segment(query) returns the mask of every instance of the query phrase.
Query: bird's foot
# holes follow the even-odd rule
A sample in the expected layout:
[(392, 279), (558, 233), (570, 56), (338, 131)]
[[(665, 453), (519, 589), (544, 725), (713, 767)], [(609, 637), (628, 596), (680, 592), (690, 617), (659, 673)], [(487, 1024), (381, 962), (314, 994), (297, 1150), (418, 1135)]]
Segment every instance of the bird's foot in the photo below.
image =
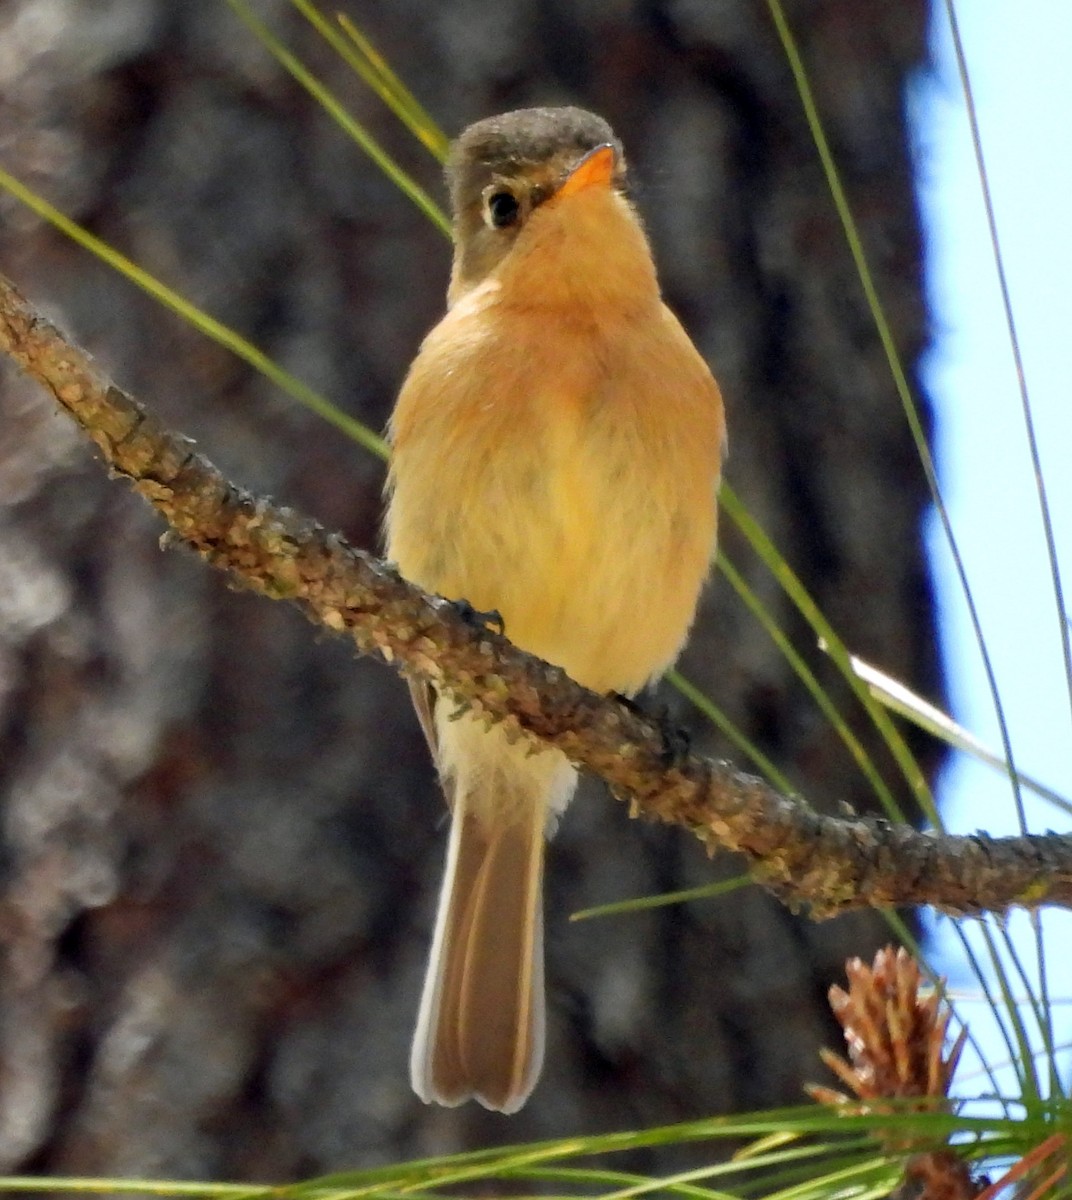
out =
[(465, 623), (480, 630), (491, 630), (500, 634), (505, 634), (505, 622), (498, 610), (481, 611), (477, 609), (465, 599), (453, 601), (453, 606), (458, 614)]
[(659, 732), (663, 744), (661, 760), (665, 768), (669, 769), (682, 766), (691, 751), (691, 741), (689, 733), (675, 722), (666, 706), (659, 705), (654, 712), (646, 710), (632, 697), (619, 693), (612, 693), (613, 697), (630, 711), (636, 715), (654, 723)]

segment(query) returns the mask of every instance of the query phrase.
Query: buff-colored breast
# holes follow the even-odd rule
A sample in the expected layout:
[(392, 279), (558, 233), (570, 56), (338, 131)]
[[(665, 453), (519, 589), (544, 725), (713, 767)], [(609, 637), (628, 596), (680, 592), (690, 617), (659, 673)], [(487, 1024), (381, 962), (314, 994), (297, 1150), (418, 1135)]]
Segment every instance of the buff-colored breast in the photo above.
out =
[(427, 338), (405, 381), (391, 424), (393, 452), (386, 550), (404, 574), (426, 589), (502, 613), (508, 637), (596, 690), (635, 691), (674, 659), (687, 633), (715, 545), (717, 488), (724, 431), (721, 398), (709, 371), (672, 314), (658, 299), (607, 321), (590, 312), (527, 305), (491, 280), (459, 301)]

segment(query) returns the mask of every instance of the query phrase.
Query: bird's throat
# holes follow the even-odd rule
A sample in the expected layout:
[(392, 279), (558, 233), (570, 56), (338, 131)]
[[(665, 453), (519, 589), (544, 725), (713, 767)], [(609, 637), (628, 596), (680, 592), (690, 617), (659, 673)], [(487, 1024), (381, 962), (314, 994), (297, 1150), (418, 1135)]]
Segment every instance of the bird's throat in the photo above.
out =
[(501, 300), (507, 304), (520, 303), (529, 308), (575, 309), (579, 316), (610, 307), (616, 311), (640, 309), (658, 303), (659, 291), (651, 252), (642, 225), (626, 199), (608, 188), (594, 187), (560, 200), (553, 199), (534, 212), (508, 255), (493, 272), (501, 286)]

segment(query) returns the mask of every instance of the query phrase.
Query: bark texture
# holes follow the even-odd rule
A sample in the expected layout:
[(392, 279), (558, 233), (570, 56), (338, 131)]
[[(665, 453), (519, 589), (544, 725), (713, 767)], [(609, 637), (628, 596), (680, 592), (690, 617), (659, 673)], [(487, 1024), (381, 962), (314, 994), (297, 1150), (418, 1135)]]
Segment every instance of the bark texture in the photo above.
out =
[[(404, 1069), (443, 849), (442, 808), (399, 681), (331, 641), (317, 641), (296, 613), (228, 590), (191, 557), (158, 551), (159, 526), (145, 507), (108, 482), (51, 400), (5, 368), (0, 396), (0, 928), (0, 1167), (84, 1173), (279, 1178), (470, 1145), (634, 1125), (797, 1099), (829, 1029), (823, 994), (849, 952), (867, 955), (886, 933), (871, 915), (809, 926), (754, 888), (729, 900), (572, 927), (568, 912), (606, 899), (696, 884), (737, 870), (673, 831), (631, 823), (594, 788), (575, 803), (552, 848), (548, 894), (550, 1026), (545, 1081), (519, 1117), (426, 1109), (410, 1094)], [(939, 687), (931, 597), (920, 545), (923, 483), (766, 8), (754, 1), (636, 5), (404, 0), (384, 7), (342, 4), (449, 130), (495, 110), (536, 102), (580, 102), (607, 115), (627, 145), (669, 299), (712, 362), (728, 400), (732, 448), (728, 475), (856, 652), (933, 696)], [(406, 363), (441, 308), (449, 255), (445, 241), (275, 68), (218, 0), (8, 1), (0, 19), (0, 163), (374, 426), (382, 425)], [(230, 477), (311, 513), (361, 546), (376, 547), (382, 464), (291, 403), (1, 196), (0, 250), (6, 270), (128, 388), (197, 439)], [(925, 5), (829, 0), (788, 6), (900, 346), (912, 363), (926, 341), (917, 225), (902, 90), (924, 55)], [(867, 808), (865, 784), (776, 651), (721, 580), (712, 587), (683, 665), (809, 795), (836, 795)], [(352, 97), (356, 112), (433, 189), (437, 169), (371, 97), (349, 81), (284, 3), (257, 7)], [(763, 571), (727, 533), (730, 554), (792, 632), (800, 627)], [(726, 752), (697, 719), (697, 746)]]
[[(232, 585), (293, 604), (321, 628), (352, 639), (358, 649), (450, 695), (455, 706), (507, 726), (513, 739), (531, 735), (560, 749), (572, 762), (603, 781), (640, 816), (679, 826), (710, 849), (740, 852), (752, 877), (788, 903), (821, 920), (853, 909), (927, 904), (956, 915), (1072, 902), (1072, 837), (1054, 833), (997, 838), (978, 833), (966, 837), (918, 831), (901, 819), (829, 815), (821, 807), (848, 810), (837, 798), (784, 794), (726, 761), (701, 757), (686, 750), (688, 735), (646, 715), (635, 703), (588, 690), (571, 680), (561, 668), (517, 649), (497, 627), (498, 614), (476, 614), (469, 603), (427, 594), (400, 576), (396, 566), (355, 548), (308, 517), (253, 496), (223, 476), (183, 435), (165, 429), (140, 404), (108, 380), (86, 353), (62, 336), (0, 274), (0, 350), (43, 384), (97, 445), (107, 470), (126, 481), (164, 517), (169, 528), (161, 544), (185, 546), (227, 576)], [(724, 484), (719, 502), (733, 514), (732, 491)], [(918, 975), (920, 966), (902, 949), (898, 953)]]

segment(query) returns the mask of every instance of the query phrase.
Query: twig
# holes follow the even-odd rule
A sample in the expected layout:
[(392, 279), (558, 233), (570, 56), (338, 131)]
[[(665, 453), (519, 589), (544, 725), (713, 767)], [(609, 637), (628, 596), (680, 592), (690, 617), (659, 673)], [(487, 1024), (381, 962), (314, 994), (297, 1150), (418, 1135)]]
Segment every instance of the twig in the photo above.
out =
[(1002, 838), (933, 835), (874, 819), (837, 818), (815, 812), (799, 797), (786, 797), (728, 764), (680, 754), (667, 766), (667, 737), (655, 722), (613, 700), (575, 685), (561, 670), (526, 654), (445, 599), (429, 596), (405, 581), (388, 565), (352, 547), (313, 521), (230, 484), (185, 438), (166, 429), (103, 375), (85, 352), (72, 345), (0, 275), (0, 349), (48, 389), (95, 442), (112, 473), (123, 477), (168, 521), (171, 539), (179, 540), (246, 588), (296, 604), (313, 622), (351, 637), (361, 652), (380, 656), (403, 672), (431, 679), (465, 707), (557, 746), (576, 764), (597, 774), (644, 816), (686, 827), (712, 849), (720, 847), (745, 854), (756, 877), (792, 906), (807, 906), (816, 917), (862, 907), (927, 903), (951, 913), (1003, 912), (1012, 907), (1072, 903), (1072, 836), (1051, 834)]

